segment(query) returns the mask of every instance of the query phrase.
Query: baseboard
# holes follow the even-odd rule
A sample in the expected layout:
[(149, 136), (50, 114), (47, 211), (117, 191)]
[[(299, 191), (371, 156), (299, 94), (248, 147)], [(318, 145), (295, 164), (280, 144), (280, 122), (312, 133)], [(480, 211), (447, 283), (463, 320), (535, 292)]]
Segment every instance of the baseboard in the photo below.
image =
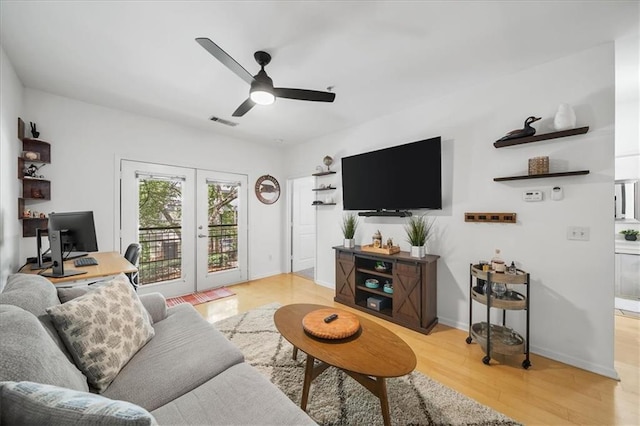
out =
[(619, 381), (620, 379), (615, 369), (581, 359), (562, 354), (532, 345), (530, 348), (531, 352), (541, 356), (579, 368)]
[[(582, 359), (573, 357), (543, 348), (532, 345), (530, 347), (530, 353), (541, 356), (578, 368), (588, 371), (616, 380), (620, 380), (619, 376), (614, 369)], [(446, 318), (440, 317), (438, 319), (439, 323), (457, 329), (468, 332), (469, 327), (468, 323), (464, 323)]]
[(257, 275), (251, 275), (248, 279), (248, 281), (256, 280), (270, 277), (278, 275), (283, 274), (283, 272), (279, 270), (278, 271), (270, 272)]
[(315, 283), (324, 287), (330, 288), (331, 289), (335, 289), (334, 284), (329, 282), (322, 281), (316, 280)]

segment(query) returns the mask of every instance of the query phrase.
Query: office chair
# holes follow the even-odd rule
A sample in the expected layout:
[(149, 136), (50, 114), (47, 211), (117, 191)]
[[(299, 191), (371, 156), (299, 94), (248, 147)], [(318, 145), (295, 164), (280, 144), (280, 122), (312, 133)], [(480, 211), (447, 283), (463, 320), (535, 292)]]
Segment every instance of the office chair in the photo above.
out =
[[(142, 248), (140, 244), (136, 243), (131, 243), (127, 248), (125, 252), (124, 257), (132, 264), (137, 267)], [(135, 290), (137, 291), (138, 287), (138, 271), (126, 274)]]

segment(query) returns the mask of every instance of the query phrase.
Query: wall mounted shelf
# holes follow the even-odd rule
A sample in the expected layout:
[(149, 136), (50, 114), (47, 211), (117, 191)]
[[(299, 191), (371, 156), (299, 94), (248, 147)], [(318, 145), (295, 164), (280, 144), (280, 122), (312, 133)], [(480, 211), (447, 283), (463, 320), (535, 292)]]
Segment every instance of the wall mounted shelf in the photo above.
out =
[(591, 173), (589, 170), (581, 170), (579, 171), (559, 172), (555, 173), (551, 173), (532, 175), (527, 175), (504, 177), (499, 177), (492, 179), (497, 182), (517, 180), (534, 179), (569, 176), (584, 175)]
[[(20, 118), (18, 118), (18, 138), (22, 144), (22, 152), (17, 161), (17, 176), (22, 188), (20, 192), (21, 197), (18, 200), (18, 219), (22, 221), (23, 237), (31, 237), (36, 236), (36, 229), (41, 228), (46, 228), (48, 223), (48, 219), (37, 214), (30, 216), (32, 203), (51, 200), (51, 182), (45, 178), (37, 177), (32, 177), (26, 174), (25, 170), (27, 165), (38, 164), (44, 165), (51, 164), (51, 148), (50, 143), (40, 139), (25, 137), (25, 122)], [(36, 158), (26, 158), (32, 156)]]
[(497, 223), (516, 223), (517, 213), (507, 213), (485, 212), (481, 213), (475, 212), (465, 212), (465, 222)]
[[(319, 185), (316, 181), (316, 188), (312, 188), (312, 192), (316, 192), (316, 200), (312, 204), (313, 206), (326, 205), (336, 205), (333, 197), (329, 196), (324, 197), (323, 196), (324, 200), (318, 200), (318, 192), (336, 190), (337, 188), (331, 184), (325, 185), (326, 184)], [(336, 174), (336, 171), (326, 170), (328, 171), (317, 172), (312, 174), (313, 177), (323, 177), (331, 175)]]
[(498, 141), (494, 142), (494, 147), (498, 148), (536, 142), (546, 140), (559, 138), (588, 133), (589, 125), (584, 127), (554, 132), (526, 137), (502, 141)]

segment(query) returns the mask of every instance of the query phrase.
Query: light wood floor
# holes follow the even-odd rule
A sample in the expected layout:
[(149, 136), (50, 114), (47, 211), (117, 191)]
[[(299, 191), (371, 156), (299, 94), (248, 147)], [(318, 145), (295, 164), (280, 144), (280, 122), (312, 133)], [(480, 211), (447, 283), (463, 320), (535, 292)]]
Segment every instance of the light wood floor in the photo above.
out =
[[(436, 326), (430, 335), (424, 335), (368, 315), (367, 317), (382, 324), (397, 334), (411, 346), (418, 359), (417, 370), (446, 385), (527, 425), (586, 424), (609, 425), (640, 425), (640, 320), (616, 315), (615, 367), (621, 379), (617, 381), (539, 356), (531, 355), (532, 366), (528, 371), (521, 368), (522, 357), (506, 357), (486, 367), (481, 361), (484, 355), (478, 345), (465, 343), (467, 332), (442, 325)], [(284, 274), (232, 286), (235, 296), (195, 306), (210, 323), (268, 303), (314, 303), (350, 309), (333, 301), (333, 290), (315, 284), (311, 281), (291, 274)], [(367, 315), (355, 310), (360, 315)]]

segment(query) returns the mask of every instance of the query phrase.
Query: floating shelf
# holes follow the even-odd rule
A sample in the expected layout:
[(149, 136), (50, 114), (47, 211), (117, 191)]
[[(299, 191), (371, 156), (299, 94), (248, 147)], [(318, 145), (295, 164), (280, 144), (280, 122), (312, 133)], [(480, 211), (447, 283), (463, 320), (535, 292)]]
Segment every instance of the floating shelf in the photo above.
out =
[(527, 175), (506, 177), (500, 177), (492, 179), (497, 182), (504, 181), (518, 180), (533, 179), (545, 178), (570, 176), (583, 175), (589, 174), (591, 172), (588, 170), (582, 170), (578, 171), (562, 172), (531, 175)]
[(589, 129), (589, 125), (584, 127), (554, 132), (526, 137), (502, 141), (498, 141), (494, 142), (494, 147), (497, 148), (536, 142), (552, 139), (565, 137), (587, 133)]
[(337, 173), (334, 171), (326, 171), (324, 172), (320, 172), (312, 174), (312, 176), (324, 176)]

